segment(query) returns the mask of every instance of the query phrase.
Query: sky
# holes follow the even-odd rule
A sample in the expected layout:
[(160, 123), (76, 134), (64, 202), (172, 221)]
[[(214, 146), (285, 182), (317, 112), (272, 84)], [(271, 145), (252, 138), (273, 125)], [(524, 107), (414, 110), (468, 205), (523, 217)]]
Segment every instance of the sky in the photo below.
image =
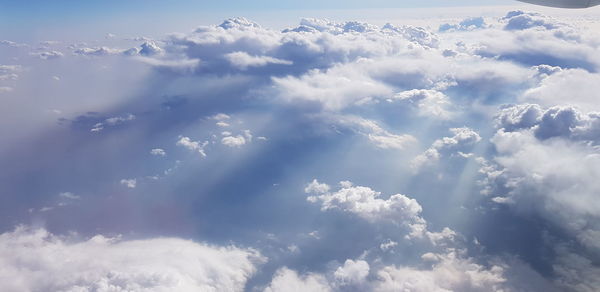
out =
[(0, 291), (597, 291), (600, 286), (600, 183), (600, 112), (599, 9), (569, 10), (546, 8), (510, 1), (490, 2), (483, 6), (473, 1), (369, 1), (240, 2), (187, 1), (4, 1), (0, 1), (0, 234)]

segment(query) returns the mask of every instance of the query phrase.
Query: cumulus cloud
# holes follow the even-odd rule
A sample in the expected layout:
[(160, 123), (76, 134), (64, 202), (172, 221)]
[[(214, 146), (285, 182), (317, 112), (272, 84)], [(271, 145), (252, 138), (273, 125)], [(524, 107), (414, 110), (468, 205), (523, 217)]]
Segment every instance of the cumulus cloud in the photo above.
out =
[(122, 179), (120, 182), (121, 184), (126, 186), (128, 188), (135, 188), (137, 184), (137, 180), (135, 179)]
[(246, 140), (243, 136), (239, 135), (235, 136), (227, 136), (222, 138), (221, 141), (222, 144), (229, 147), (239, 147), (244, 145), (245, 143), (246, 145)]
[(210, 246), (176, 238), (164, 238), (133, 240), (126, 240), (98, 235), (86, 240), (78, 239), (74, 236), (65, 237), (54, 235), (43, 229), (20, 227), (11, 232), (0, 234), (0, 261), (3, 267), (0, 271), (0, 278), (12, 280), (3, 282), (3, 291), (86, 291), (91, 290), (110, 291), (186, 291), (190, 290), (205, 291), (243, 291), (246, 282), (256, 271), (256, 266), (265, 260), (259, 253), (253, 250), (237, 248), (232, 246), (224, 247)]
[(304, 190), (306, 194), (318, 194), (316, 195), (328, 193), (330, 189), (330, 186), (326, 184), (320, 183), (316, 180), (318, 179), (313, 179), (313, 181), (306, 186)]
[(455, 135), (451, 137), (444, 137), (441, 139), (435, 141), (430, 148), (412, 160), (411, 165), (414, 169), (419, 169), (425, 166), (433, 164), (440, 160), (441, 158), (452, 157), (467, 157), (471, 156), (470, 151), (475, 144), (481, 140), (481, 138), (478, 133), (469, 128), (464, 127), (462, 128), (453, 128), (449, 130)]
[(345, 262), (343, 266), (337, 268), (334, 274), (334, 278), (342, 285), (355, 285), (363, 283), (366, 279), (369, 274), (370, 268), (369, 264), (363, 260), (356, 260), (356, 261), (348, 259)]
[(157, 45), (156, 42), (152, 41), (145, 41), (140, 47), (140, 49), (138, 53), (141, 55), (148, 56), (158, 55), (163, 53), (165, 51)]
[(295, 271), (285, 268), (281, 268), (276, 273), (271, 283), (264, 291), (267, 292), (299, 292), (308, 291), (323, 292), (332, 291), (324, 276), (316, 274), (310, 274), (301, 276)]
[(504, 274), (504, 269), (502, 266), (494, 265), (488, 268), (478, 264), (471, 259), (462, 257), (455, 250), (445, 254), (429, 254), (437, 263), (430, 269), (419, 269), (404, 267), (389, 266), (377, 272), (378, 280), (373, 291), (413, 291), (417, 292), (438, 291), (511, 291), (503, 285), (506, 281)]
[(192, 140), (188, 137), (182, 136), (175, 145), (180, 146), (187, 148), (188, 150), (198, 152), (202, 157), (206, 157), (206, 154), (204, 148), (208, 145), (208, 141), (201, 142)]
[[(414, 237), (421, 237), (426, 228), (426, 222), (420, 215), (422, 208), (418, 202), (401, 194), (396, 194), (391, 196), (387, 199), (380, 198), (381, 194), (367, 187), (355, 186), (348, 182), (343, 182), (340, 189), (334, 192), (326, 192), (320, 195), (307, 196), (307, 201), (314, 203), (320, 203), (322, 211), (325, 211), (338, 209), (344, 212), (352, 213), (371, 222), (377, 222), (386, 221), (398, 225), (409, 227), (410, 231), (409, 236)], [(322, 185), (316, 186), (308, 187), (304, 191), (313, 192), (317, 191), (322, 192), (329, 188)]]

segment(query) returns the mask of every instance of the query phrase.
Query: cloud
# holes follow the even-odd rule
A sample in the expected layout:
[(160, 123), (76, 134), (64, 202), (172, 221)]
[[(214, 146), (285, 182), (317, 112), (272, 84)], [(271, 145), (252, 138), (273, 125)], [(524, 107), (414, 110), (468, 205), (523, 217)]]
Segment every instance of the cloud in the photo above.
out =
[(545, 29), (550, 30), (557, 28), (563, 25), (550, 18), (545, 16), (538, 13), (527, 12), (519, 11), (511, 11), (503, 18), (506, 22), (505, 30), (522, 30), (540, 27)]
[(90, 131), (91, 132), (99, 132), (103, 130), (105, 126), (113, 127), (114, 126), (122, 124), (126, 122), (135, 120), (136, 116), (132, 114), (127, 114), (123, 116), (121, 116), (111, 117), (106, 119), (102, 122), (96, 123)]
[(122, 50), (106, 47), (95, 47), (91, 48), (80, 48), (73, 51), (74, 54), (84, 56), (105, 56), (119, 54), (123, 52)]
[(345, 262), (343, 266), (337, 268), (334, 274), (335, 279), (343, 285), (356, 285), (365, 282), (370, 270), (369, 264), (363, 260), (358, 260), (356, 261), (348, 259)]
[(0, 93), (5, 93), (12, 92), (14, 89), (12, 87), (8, 87), (5, 86), (1, 87), (0, 88)]
[(448, 97), (443, 93), (436, 90), (424, 90), (412, 89), (414, 90), (405, 91), (398, 93), (387, 101), (392, 102), (395, 100), (405, 101), (417, 107), (421, 116), (433, 116), (442, 119), (449, 119), (451, 114), (447, 108), (451, 103)]
[(150, 151), (150, 155), (151, 154), (155, 156), (166, 156), (166, 151), (163, 149), (159, 148), (155, 148)]
[(202, 157), (206, 157), (206, 154), (204, 148), (208, 145), (208, 141), (201, 142), (192, 140), (188, 137), (182, 136), (180, 138), (176, 144), (178, 146), (182, 146), (188, 149), (188, 150), (198, 152)]
[[(235, 286), (221, 286), (210, 271), (195, 269), (181, 281), (170, 276), (186, 265), (171, 267), (168, 261), (148, 280), (143, 272), (125, 274), (112, 266), (101, 281), (123, 289), (138, 290), (136, 277), (165, 290), (179, 290), (168, 285), (213, 285), (213, 290), (323, 291), (490, 291), (525, 291), (582, 290), (595, 288), (600, 223), (596, 201), (599, 130), (598, 85), (598, 39), (586, 19), (575, 21), (524, 12), (512, 12), (504, 17), (475, 17), (436, 27), (447, 20), (427, 20), (427, 27), (387, 24), (380, 26), (362, 22), (303, 19), (299, 25), (282, 30), (267, 28), (241, 17), (154, 40), (144, 38), (99, 40), (84, 44), (47, 43), (42, 50), (9, 49), (6, 59), (23, 65), (0, 65), (0, 88), (14, 89), (0, 108), (0, 131), (9, 142), (0, 145), (0, 163), (12, 166), (2, 172), (0, 222), (41, 222), (56, 232), (103, 230), (108, 234), (173, 235), (254, 246), (272, 260), (257, 274), (235, 275)], [(233, 271), (244, 261), (219, 258), (195, 264)], [(27, 54), (50, 51), (71, 52), (52, 64)], [(66, 248), (88, 244), (70, 236), (56, 236), (50, 241)], [(130, 187), (142, 188), (145, 196), (111, 196)], [(108, 249), (130, 241), (111, 239)], [(312, 178), (327, 182), (350, 178), (333, 187)], [(178, 149), (167, 147), (163, 141), (172, 141)], [(196, 282), (196, 271), (206, 277)]]
[(293, 65), (293, 62), (266, 56), (252, 56), (244, 52), (234, 52), (225, 55), (225, 58), (234, 66), (242, 70), (245, 70), (249, 67), (259, 67), (264, 66), (270, 64), (289, 65)]
[(470, 31), (472, 30), (486, 28), (487, 26), (483, 17), (474, 17), (472, 18), (468, 18), (463, 20), (457, 24), (448, 24), (448, 23), (440, 25), (439, 30), (440, 32), (457, 31)]
[(469, 151), (471, 150), (473, 146), (481, 140), (481, 138), (478, 133), (469, 128), (464, 127), (462, 128), (453, 128), (449, 130), (455, 135), (451, 137), (444, 137), (435, 141), (434, 142), (431, 147), (411, 161), (411, 166), (417, 170), (425, 166), (434, 164), (442, 158), (455, 157), (468, 157), (471, 155)]
[(235, 136), (227, 136), (222, 138), (221, 141), (222, 144), (229, 147), (239, 147), (244, 145), (245, 143), (246, 145), (246, 140), (243, 136), (239, 135)]
[(123, 179), (119, 182), (123, 185), (124, 185), (128, 188), (136, 188), (137, 182), (137, 180), (135, 179)]
[(306, 194), (316, 194), (318, 195), (328, 193), (330, 189), (330, 186), (326, 184), (320, 183), (315, 179), (313, 179), (313, 181), (306, 186), (304, 190)]
[(165, 51), (157, 45), (156, 42), (152, 41), (145, 41), (140, 47), (142, 48), (138, 51), (140, 55), (148, 56), (159, 55), (161, 54)]
[(346, 127), (358, 133), (367, 137), (370, 142), (374, 144), (377, 148), (402, 150), (416, 142), (416, 138), (407, 134), (401, 135), (393, 134), (382, 128), (377, 122), (359, 117), (355, 116), (333, 116), (332, 119), (333, 119), (332, 123)]
[(271, 283), (264, 291), (267, 292), (300, 292), (307, 291), (324, 292), (331, 291), (326, 279), (322, 276), (317, 274), (309, 274), (301, 277), (297, 272), (286, 268), (281, 268), (276, 273)]
[(431, 269), (417, 269), (404, 267), (388, 266), (377, 272), (378, 280), (373, 291), (413, 291), (417, 292), (434, 291), (511, 291), (503, 286), (506, 281), (504, 274), (504, 268), (495, 264), (488, 268), (476, 263), (471, 259), (462, 258), (457, 252), (450, 252), (446, 254), (430, 254), (436, 262)]
[(81, 197), (70, 192), (63, 192), (58, 195), (62, 198), (63, 198), (71, 200), (77, 200), (81, 198)]
[(35, 56), (39, 58), (44, 60), (55, 59), (60, 58), (64, 56), (64, 54), (58, 51), (49, 51), (45, 52), (41, 52), (31, 53), (32, 56)]
[(12, 280), (3, 282), (3, 291), (65, 291), (69, 290), (154, 291), (186, 291), (190, 290), (205, 291), (243, 291), (247, 280), (256, 272), (257, 265), (265, 260), (259, 253), (253, 250), (234, 247), (216, 247), (176, 238), (163, 238), (132, 240), (126, 240), (98, 235), (86, 240), (79, 239), (75, 236), (66, 237), (54, 235), (43, 229), (36, 229), (25, 227), (18, 227), (14, 231), (0, 234), (0, 259), (3, 267), (0, 271), (0, 277)]
[[(397, 225), (409, 227), (410, 231), (409, 237), (421, 237), (426, 228), (426, 221), (420, 215), (422, 208), (420, 204), (415, 200), (400, 194), (391, 195), (388, 199), (380, 199), (381, 193), (375, 191), (368, 187), (354, 186), (349, 182), (343, 182), (341, 187), (338, 191), (332, 192), (328, 192), (318, 195), (308, 196), (307, 200), (312, 203), (320, 203), (322, 211), (325, 211), (338, 209), (344, 212), (352, 213), (372, 223), (387, 221)], [(320, 185), (317, 189), (313, 188), (305, 188), (306, 192), (324, 191), (326, 188)]]

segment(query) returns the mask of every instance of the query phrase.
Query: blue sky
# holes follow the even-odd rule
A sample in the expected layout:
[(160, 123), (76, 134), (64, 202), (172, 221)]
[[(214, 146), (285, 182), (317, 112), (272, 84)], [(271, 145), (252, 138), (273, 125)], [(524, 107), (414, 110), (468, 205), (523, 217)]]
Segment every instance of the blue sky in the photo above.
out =
[(1, 7), (0, 70), (0, 266), (1, 291), (112, 290), (121, 291), (399, 291), (593, 291), (600, 287), (600, 208), (599, 199), (600, 134), (598, 9), (558, 11), (505, 0), (476, 7), (474, 2), (400, 2), (261, 2), (105, 1), (3, 2)]

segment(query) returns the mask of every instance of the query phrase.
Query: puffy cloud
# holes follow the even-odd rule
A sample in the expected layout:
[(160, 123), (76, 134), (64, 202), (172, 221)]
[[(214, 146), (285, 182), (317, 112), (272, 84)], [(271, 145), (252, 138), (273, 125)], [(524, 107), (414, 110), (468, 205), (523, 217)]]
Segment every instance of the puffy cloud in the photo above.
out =
[(510, 30), (522, 30), (539, 27), (550, 30), (562, 26), (554, 20), (541, 14), (537, 13), (518, 11), (510, 11), (504, 19), (506, 23), (505, 29)]
[(576, 108), (568, 106), (556, 106), (543, 110), (539, 105), (533, 104), (524, 104), (520, 105), (508, 106), (501, 110), (497, 117), (497, 122), (498, 126), (507, 132), (511, 132), (521, 130), (532, 130), (536, 138), (543, 140), (555, 137), (561, 137), (576, 141), (586, 141), (596, 143), (600, 143), (600, 113), (592, 112), (586, 114), (582, 113)]
[[(340, 189), (334, 192), (326, 192), (322, 194), (307, 197), (308, 201), (314, 203), (320, 203), (322, 211), (338, 209), (344, 212), (352, 213), (370, 222), (379, 222), (386, 221), (397, 225), (409, 227), (410, 231), (409, 237), (421, 237), (426, 229), (426, 221), (420, 215), (422, 208), (418, 202), (401, 194), (396, 194), (391, 196), (387, 199), (380, 198), (381, 193), (375, 191), (368, 187), (358, 186), (352, 186), (350, 182), (345, 182)], [(305, 191), (314, 193), (316, 189), (307, 187)], [(325, 187), (319, 186), (317, 191), (325, 191)]]
[(230, 147), (240, 147), (246, 144), (246, 138), (245, 140), (244, 136), (238, 135), (236, 136), (227, 136), (222, 138), (221, 141), (222, 144), (227, 146)]
[(21, 72), (25, 69), (20, 65), (0, 65), (0, 81), (5, 80), (16, 80), (18, 77), (17, 73)]
[(308, 291), (323, 292), (332, 291), (325, 277), (317, 274), (310, 274), (301, 276), (295, 271), (285, 268), (281, 268), (276, 273), (271, 283), (263, 292), (301, 292)]
[(143, 291), (243, 291), (247, 280), (256, 272), (256, 265), (264, 261), (263, 257), (254, 250), (232, 247), (216, 247), (176, 238), (164, 238), (133, 240), (126, 240), (98, 235), (86, 240), (81, 240), (74, 236), (65, 237), (54, 235), (43, 229), (20, 228), (0, 235), (0, 262), (2, 266), (0, 278), (11, 280), (3, 283), (3, 291)]
[(326, 184), (318, 182), (317, 179), (313, 179), (313, 181), (306, 186), (304, 190), (306, 194), (324, 194), (329, 192), (330, 188), (330, 186)]
[(182, 136), (180, 138), (176, 144), (177, 146), (181, 146), (186, 148), (192, 151), (199, 152), (202, 157), (206, 157), (206, 154), (204, 148), (208, 145), (208, 141), (201, 142), (192, 140), (188, 137)]
[(135, 179), (122, 179), (120, 182), (121, 184), (126, 186), (128, 188), (135, 188), (137, 184), (137, 180)]
[(481, 140), (481, 138), (478, 133), (468, 128), (465, 127), (461, 128), (453, 128), (449, 130), (455, 135), (451, 137), (444, 137), (434, 142), (431, 147), (421, 154), (413, 159), (411, 166), (416, 169), (419, 169), (424, 166), (432, 164), (444, 157), (469, 157), (470, 153), (469, 152), (474, 145)]
[(488, 268), (476, 263), (471, 259), (461, 257), (456, 251), (452, 251), (446, 254), (431, 254), (436, 262), (431, 269), (418, 269), (406, 267), (398, 267), (392, 266), (386, 267), (377, 272), (378, 279), (373, 291), (416, 291), (414, 292), (427, 291), (511, 291), (511, 289), (506, 289), (505, 285), (506, 279), (504, 275), (504, 269), (502, 266), (494, 265)]
[(455, 31), (468, 31), (476, 29), (486, 28), (487, 26), (483, 17), (474, 17), (472, 18), (468, 18), (463, 20), (457, 24), (448, 24), (448, 23), (440, 25), (439, 30), (440, 32)]
[(363, 283), (366, 279), (369, 274), (370, 269), (369, 265), (366, 261), (362, 260), (358, 260), (356, 261), (347, 259), (343, 266), (337, 268), (337, 269), (334, 273), (334, 278), (342, 285), (354, 285)]
[(600, 88), (600, 75), (580, 69), (557, 70), (553, 68), (549, 75), (534, 87), (527, 90), (521, 98), (523, 102), (535, 103), (546, 107), (572, 105), (585, 112), (594, 111), (600, 111), (600, 107), (597, 101), (596, 94)]
[(157, 55), (161, 54), (165, 51), (157, 45), (156, 42), (152, 41), (145, 41), (140, 47), (142, 48), (138, 51), (140, 55), (149, 56)]

